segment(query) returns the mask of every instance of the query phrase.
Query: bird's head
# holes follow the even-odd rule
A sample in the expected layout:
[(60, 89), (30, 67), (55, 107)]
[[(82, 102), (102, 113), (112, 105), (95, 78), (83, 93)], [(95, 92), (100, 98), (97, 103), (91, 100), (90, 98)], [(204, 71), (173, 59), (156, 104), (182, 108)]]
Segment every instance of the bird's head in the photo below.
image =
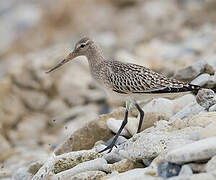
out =
[(57, 64), (52, 68), (45, 73), (49, 73), (53, 71), (61, 66), (66, 63), (75, 58), (79, 56), (83, 56), (87, 55), (87, 53), (91, 46), (92, 45), (95, 43), (90, 39), (86, 37), (82, 38), (80, 41), (79, 40), (76, 44), (73, 51), (64, 59), (60, 62)]

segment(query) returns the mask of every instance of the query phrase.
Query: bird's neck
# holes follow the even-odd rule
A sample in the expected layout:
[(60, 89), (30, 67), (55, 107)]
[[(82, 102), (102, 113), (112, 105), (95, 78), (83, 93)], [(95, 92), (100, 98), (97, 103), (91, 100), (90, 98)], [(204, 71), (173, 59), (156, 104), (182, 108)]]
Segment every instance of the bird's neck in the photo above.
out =
[(101, 62), (105, 60), (104, 56), (103, 55), (102, 50), (96, 45), (92, 45), (87, 51), (87, 52), (86, 56), (89, 62), (90, 68), (93, 69), (101, 64)]

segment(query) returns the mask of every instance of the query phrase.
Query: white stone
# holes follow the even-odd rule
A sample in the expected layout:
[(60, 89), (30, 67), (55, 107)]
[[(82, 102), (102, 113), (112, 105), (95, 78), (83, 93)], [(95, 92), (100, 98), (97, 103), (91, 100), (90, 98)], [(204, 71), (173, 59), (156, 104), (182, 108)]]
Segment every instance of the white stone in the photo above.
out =
[(216, 137), (210, 137), (212, 138), (203, 139), (183, 146), (172, 150), (166, 155), (166, 160), (170, 162), (177, 163), (184, 163), (194, 161), (205, 160), (210, 158), (215, 155), (216, 155)]

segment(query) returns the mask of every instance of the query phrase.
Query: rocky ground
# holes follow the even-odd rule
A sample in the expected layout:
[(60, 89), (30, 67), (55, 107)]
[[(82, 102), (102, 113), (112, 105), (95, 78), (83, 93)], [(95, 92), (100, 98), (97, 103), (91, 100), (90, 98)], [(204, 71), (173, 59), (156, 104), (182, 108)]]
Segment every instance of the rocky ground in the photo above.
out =
[[(0, 31), (1, 35), (0, 50), (0, 180), (37, 180), (49, 179), (54, 180), (83, 179), (133, 179), (160, 180), (169, 178), (171, 180), (210, 180), (216, 179), (216, 60), (216, 4), (214, 0), (202, 1), (176, 0), (121, 0), (117, 1), (93, 0), (75, 1), (62, 0), (44, 1), (40, 0), (36, 2), (24, 0), (20, 1), (10, 0), (0, 2)], [(203, 87), (196, 96), (190, 94), (171, 100), (160, 98), (147, 103), (141, 102), (145, 115), (141, 133), (136, 134), (139, 116), (138, 112), (133, 108), (129, 115), (129, 121), (118, 140), (116, 148), (110, 153), (97, 153), (109, 144), (120, 126), (124, 115), (124, 102), (109, 98), (96, 86), (90, 76), (87, 61), (81, 57), (55, 72), (48, 75), (44, 72), (68, 54), (78, 39), (85, 35), (92, 37), (101, 45), (107, 56), (120, 60), (140, 64), (177, 79), (199, 85)]]

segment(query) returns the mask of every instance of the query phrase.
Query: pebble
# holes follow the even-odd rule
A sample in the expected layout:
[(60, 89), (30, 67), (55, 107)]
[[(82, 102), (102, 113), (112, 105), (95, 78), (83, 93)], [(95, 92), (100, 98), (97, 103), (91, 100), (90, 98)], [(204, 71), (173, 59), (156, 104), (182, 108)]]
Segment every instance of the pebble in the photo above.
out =
[(79, 151), (67, 153), (65, 153), (56, 157), (56, 161), (55, 162), (53, 171), (54, 173), (58, 173), (65, 170), (70, 169), (79, 164), (83, 162), (85, 162), (91, 160), (96, 159), (102, 156), (98, 153), (91, 150), (85, 151), (87, 150), (82, 150), (84, 151)]
[(145, 168), (138, 168), (136, 169), (130, 170), (126, 172), (115, 175), (110, 177), (109, 180), (122, 180), (126, 179), (129, 180), (138, 180), (142, 179), (149, 180), (162, 180), (164, 179), (160, 177), (156, 177), (150, 176), (145, 174)]
[(190, 81), (197, 77), (199, 75), (206, 72), (206, 73), (210, 74), (214, 74), (214, 68), (209, 64), (205, 61), (200, 61), (196, 62), (185, 68), (180, 70), (175, 73), (174, 78), (178, 79), (179, 80)]
[(190, 175), (180, 176), (169, 178), (169, 180), (215, 180), (215, 176), (209, 173), (202, 173), (198, 174), (193, 174), (192, 176)]
[(195, 161), (205, 160), (209, 159), (215, 155), (216, 155), (216, 146), (215, 141), (216, 143), (216, 137), (213, 137), (204, 139), (188, 144), (182, 146), (178, 148), (172, 150), (167, 153), (166, 158), (167, 161), (180, 164)]
[(203, 86), (209, 81), (210, 75), (206, 73), (200, 75), (192, 81), (191, 80), (190, 84), (201, 86)]
[(57, 174), (52, 176), (51, 180), (66, 180), (70, 178), (70, 177), (83, 172), (90, 171), (104, 171), (104, 168), (103, 168), (106, 163), (107, 165), (107, 161), (105, 159), (101, 158), (97, 158), (97, 159), (92, 160), (81, 163), (72, 168), (61, 172)]
[(197, 96), (196, 95), (196, 100), (198, 104), (206, 109), (209, 109), (212, 105), (216, 104), (216, 97), (214, 91), (210, 89), (201, 89), (200, 91), (199, 89)]
[(85, 171), (87, 172), (83, 172), (73, 176), (67, 179), (70, 180), (74, 180), (72, 179), (77, 180), (93, 180), (102, 179), (105, 175), (106, 177), (106, 173), (102, 171)]
[[(144, 131), (140, 133), (135, 135), (125, 143), (123, 149), (118, 152), (124, 157), (134, 160), (150, 159), (154, 158), (162, 152), (169, 149), (176, 147), (179, 147), (192, 142), (194, 141), (190, 139), (190, 137), (189, 133), (194, 131), (196, 129), (188, 129), (184, 131), (186, 132), (180, 131), (182, 130), (170, 132), (162, 131), (148, 132)], [(145, 145), (148, 144), (148, 146)]]
[(159, 164), (158, 169), (158, 176), (165, 178), (169, 178), (173, 176), (177, 176), (179, 173), (181, 169), (181, 165), (180, 165), (173, 163), (167, 162), (163, 162)]

